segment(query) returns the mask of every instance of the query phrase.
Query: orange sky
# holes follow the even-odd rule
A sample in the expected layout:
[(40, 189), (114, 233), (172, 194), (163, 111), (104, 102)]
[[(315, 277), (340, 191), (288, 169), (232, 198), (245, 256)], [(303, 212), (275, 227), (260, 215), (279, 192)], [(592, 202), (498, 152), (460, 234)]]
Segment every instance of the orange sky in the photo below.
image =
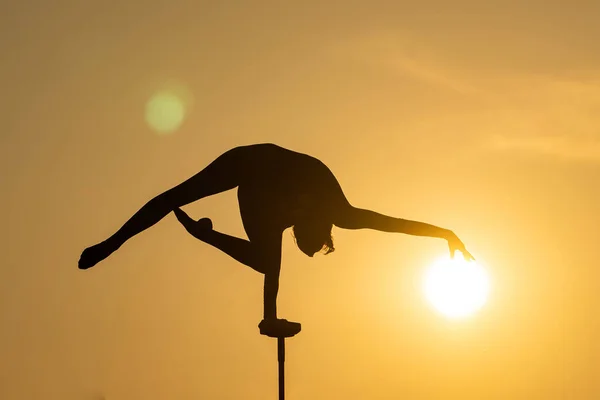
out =
[[(288, 341), (286, 370), (288, 399), (503, 399), (599, 399), (600, 321), (596, 299), (600, 284), (597, 254), (600, 219), (600, 24), (600, 3), (588, 1), (552, 2), (460, 1), (401, 2), (301, 2), (283, 7), (281, 2), (229, 2), (169, 1), (91, 2), (29, 0), (5, 5), (0, 15), (1, 84), (0, 109), (3, 125), (0, 141), (4, 222), (0, 269), (0, 399), (96, 399), (102, 393), (108, 399), (276, 399), (276, 342), (259, 335), (257, 325), (262, 315), (262, 276), (189, 236), (170, 215), (90, 271), (79, 271), (76, 266), (81, 250), (109, 236), (150, 198), (192, 175), (225, 150), (240, 144), (271, 142), (319, 157), (332, 169), (353, 204), (400, 217), (425, 221), (454, 230), (491, 273), (493, 290), (489, 303), (476, 317), (457, 323), (440, 318), (425, 302), (419, 286), (424, 269), (447, 249), (442, 241), (368, 231), (335, 231), (336, 253), (309, 259), (297, 250), (289, 233), (285, 235), (278, 315), (304, 324), (302, 334)], [(146, 99), (172, 79), (185, 84), (196, 100), (182, 128), (170, 135), (159, 136), (146, 127), (143, 116)], [(220, 231), (244, 236), (234, 191), (186, 207), (194, 217), (209, 216)]]

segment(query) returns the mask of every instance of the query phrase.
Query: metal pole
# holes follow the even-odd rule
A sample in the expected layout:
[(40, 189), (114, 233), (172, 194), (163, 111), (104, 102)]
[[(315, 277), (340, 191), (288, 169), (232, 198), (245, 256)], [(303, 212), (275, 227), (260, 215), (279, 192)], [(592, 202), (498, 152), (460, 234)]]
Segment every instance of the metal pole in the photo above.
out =
[(285, 347), (285, 337), (293, 337), (301, 331), (301, 325), (298, 323), (291, 323), (285, 320), (283, 326), (270, 326), (264, 319), (259, 325), (260, 334), (273, 338), (277, 338), (278, 379), (279, 387), (279, 400), (285, 400), (284, 377)]
[(285, 337), (277, 337), (278, 349), (278, 358), (279, 380), (279, 400), (284, 400), (285, 396), (284, 383), (284, 373), (285, 351)]

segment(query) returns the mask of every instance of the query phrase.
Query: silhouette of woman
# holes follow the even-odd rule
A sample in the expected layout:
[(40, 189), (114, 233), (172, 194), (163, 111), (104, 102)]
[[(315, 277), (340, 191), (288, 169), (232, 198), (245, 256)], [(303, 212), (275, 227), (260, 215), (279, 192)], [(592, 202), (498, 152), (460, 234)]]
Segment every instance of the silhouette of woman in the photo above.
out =
[[(334, 250), (331, 234), (333, 225), (346, 229), (370, 229), (446, 239), (452, 256), (458, 249), (468, 261), (473, 258), (462, 242), (452, 231), (421, 222), (390, 217), (368, 210), (354, 207), (347, 200), (337, 180), (328, 167), (316, 158), (271, 144), (255, 144), (233, 148), (221, 155), (200, 172), (184, 182), (152, 199), (136, 213), (110, 238), (84, 250), (79, 261), (79, 269), (88, 269), (107, 257), (132, 237), (155, 224), (172, 211), (189, 233), (264, 275), (264, 316), (259, 326), (261, 333), (273, 336), (280, 334), (296, 334), (300, 329), (300, 324), (277, 318), (276, 305), (280, 270), (282, 235), (285, 229), (292, 227), (297, 245), (301, 251), (310, 257), (321, 250), (328, 254)], [(249, 240), (240, 239), (213, 230), (210, 219), (193, 220), (179, 208), (189, 203), (236, 187), (242, 221)]]

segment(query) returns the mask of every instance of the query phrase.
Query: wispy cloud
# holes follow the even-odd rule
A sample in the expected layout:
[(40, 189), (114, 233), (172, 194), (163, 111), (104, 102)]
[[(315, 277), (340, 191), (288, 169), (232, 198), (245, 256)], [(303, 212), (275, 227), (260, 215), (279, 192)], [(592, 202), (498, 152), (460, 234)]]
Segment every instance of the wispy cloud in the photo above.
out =
[(520, 77), (513, 79), (512, 87), (506, 88), (506, 103), (491, 113), (489, 123), (496, 121), (497, 127), (490, 127), (490, 134), (486, 143), (489, 148), (498, 151), (524, 151), (566, 159), (596, 161), (600, 162), (600, 88), (600, 81), (591, 79), (584, 81), (570, 81), (554, 78)]
[(389, 73), (396, 74), (400, 77), (413, 79), (459, 95), (468, 95), (476, 100), (481, 100), (473, 109), (450, 115), (432, 115), (432, 120), (424, 122), (429, 125), (451, 127), (455, 130), (477, 137), (483, 148), (489, 151), (507, 152), (516, 151), (566, 159), (600, 162), (600, 75), (587, 72), (585, 77), (573, 77), (571, 71), (565, 71), (564, 75), (545, 76), (517, 70), (474, 73), (454, 66), (468, 64), (442, 58), (432, 47), (412, 35), (388, 32), (375, 34), (342, 42), (335, 48), (337, 53), (347, 58), (383, 68)]
[(573, 159), (593, 161), (600, 161), (600, 139), (551, 135), (525, 135), (523, 136), (494, 136), (490, 138), (489, 143), (490, 147), (496, 150), (504, 151), (515, 150), (532, 152), (550, 156), (554, 156), (566, 159)]
[(343, 57), (385, 69), (391, 74), (420, 81), (427, 84), (464, 94), (484, 94), (480, 89), (450, 71), (444, 64), (444, 60), (440, 59), (436, 51), (417, 37), (407, 32), (403, 34), (388, 32), (375, 32), (372, 34), (353, 38), (335, 43), (329, 50)]

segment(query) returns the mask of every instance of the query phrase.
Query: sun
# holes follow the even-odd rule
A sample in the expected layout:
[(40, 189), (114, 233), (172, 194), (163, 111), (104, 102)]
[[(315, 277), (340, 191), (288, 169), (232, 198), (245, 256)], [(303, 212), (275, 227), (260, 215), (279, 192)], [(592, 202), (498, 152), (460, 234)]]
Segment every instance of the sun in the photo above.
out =
[(488, 298), (490, 287), (489, 277), (484, 269), (474, 261), (468, 262), (464, 260), (462, 256), (458, 255), (453, 259), (447, 257), (441, 258), (429, 267), (425, 274), (423, 287), (426, 298), (432, 304), (435, 309), (447, 317), (455, 319), (467, 317), (472, 315), (484, 306)]

